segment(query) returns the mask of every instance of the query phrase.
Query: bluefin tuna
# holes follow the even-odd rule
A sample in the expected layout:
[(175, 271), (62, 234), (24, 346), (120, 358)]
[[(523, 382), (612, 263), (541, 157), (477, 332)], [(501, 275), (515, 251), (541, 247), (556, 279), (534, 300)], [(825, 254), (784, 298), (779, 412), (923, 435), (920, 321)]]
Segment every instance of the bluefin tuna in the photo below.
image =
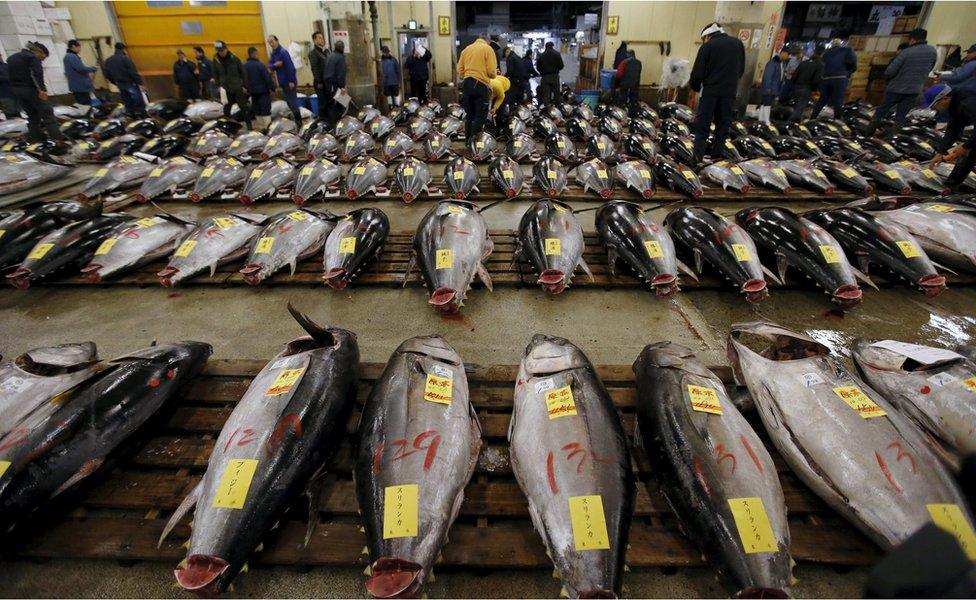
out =
[(242, 204), (251, 204), (265, 197), (272, 197), (278, 190), (292, 185), (295, 180), (298, 171), (291, 162), (279, 157), (267, 160), (252, 169), (245, 182), (239, 198)]
[(595, 131), (588, 121), (578, 116), (574, 116), (567, 123), (566, 129), (571, 139), (581, 142), (584, 142), (594, 135)]
[(337, 217), (328, 211), (315, 211), (304, 209), (292, 209), (272, 216), (254, 239), (248, 256), (240, 272), (248, 284), (257, 285), (287, 265), (290, 269), (290, 274), (294, 275), (297, 267), (297, 263), (321, 252), (327, 237), (334, 227)]
[(371, 157), (355, 162), (349, 169), (346, 175), (346, 197), (352, 200), (369, 193), (374, 193), (380, 188), (385, 188), (388, 174), (386, 165)]
[(563, 133), (556, 133), (547, 138), (545, 144), (545, 150), (547, 155), (554, 157), (560, 161), (566, 163), (573, 163), (576, 159), (576, 149), (571, 139)]
[(521, 218), (515, 250), (515, 260), (526, 259), (538, 275), (538, 281), (547, 293), (558, 294), (568, 287), (577, 268), (582, 268), (592, 281), (593, 275), (583, 258), (584, 240), (582, 229), (569, 206), (559, 201), (545, 199), (538, 201), (528, 208)]
[(691, 198), (699, 198), (703, 195), (704, 191), (696, 173), (691, 168), (676, 162), (665, 156), (659, 156), (654, 165), (655, 181), (666, 186), (673, 191), (687, 196)]
[(723, 190), (732, 189), (743, 194), (749, 192), (751, 189), (750, 181), (744, 170), (736, 164), (725, 160), (721, 160), (707, 165), (701, 170), (701, 175), (710, 182), (721, 186)]
[(339, 220), (325, 243), (323, 261), (324, 273), (323, 278), (328, 285), (334, 289), (345, 289), (365, 268), (378, 259), (388, 238), (390, 226), (388, 217), (382, 210), (375, 208), (365, 208), (352, 211)]
[(190, 194), (191, 201), (197, 203), (216, 194), (221, 193), (228, 189), (236, 188), (244, 183), (248, 174), (248, 169), (242, 161), (232, 157), (213, 157), (206, 162)]
[(806, 160), (795, 159), (776, 161), (777, 167), (783, 170), (790, 184), (813, 190), (825, 194), (832, 194), (835, 188), (823, 171), (816, 167), (812, 160)]
[(694, 164), (696, 161), (694, 151), (694, 142), (692, 137), (688, 136), (673, 136), (669, 135), (664, 137), (661, 142), (661, 150), (679, 163), (686, 164)]
[(519, 195), (525, 183), (525, 177), (521, 167), (516, 160), (515, 160), (503, 154), (494, 159), (489, 167), (489, 178), (496, 189), (503, 193), (506, 198), (513, 198)]
[[(396, 130), (387, 137), (382, 146), (383, 160), (389, 162), (407, 156), (413, 149), (414, 143), (410, 136), (401, 130)], [(449, 149), (449, 143), (445, 146)]]
[(437, 128), (438, 132), (449, 138), (457, 137), (464, 130), (464, 123), (460, 120), (449, 116), (440, 121)]
[(161, 128), (158, 122), (151, 118), (142, 118), (127, 123), (125, 127), (125, 133), (133, 134), (150, 139), (157, 137), (161, 134)]
[(623, 151), (627, 156), (644, 162), (648, 164), (652, 164), (656, 161), (658, 152), (656, 145), (651, 139), (642, 134), (631, 133), (623, 136), (621, 143), (621, 147)]
[(384, 138), (395, 129), (395, 123), (388, 117), (379, 115), (368, 122), (368, 128), (369, 132), (375, 139), (380, 140)]
[(132, 156), (122, 156), (103, 167), (99, 168), (78, 195), (79, 200), (85, 201), (115, 190), (131, 188), (140, 184), (157, 167), (155, 163)]
[(160, 283), (166, 287), (173, 287), (207, 270), (212, 278), (218, 266), (241, 259), (247, 255), (251, 242), (260, 232), (264, 223), (268, 217), (264, 215), (246, 215), (229, 214), (203, 220), (181, 243), (174, 252), (166, 266), (157, 273)]
[[(889, 165), (889, 169), (898, 173), (911, 187), (937, 194), (945, 194), (949, 191), (940, 177), (931, 169), (926, 165), (921, 165), (908, 161), (899, 161)], [(908, 192), (901, 192), (900, 193), (905, 194)]]
[(590, 156), (601, 159), (606, 162), (616, 162), (618, 158), (616, 144), (607, 134), (599, 133), (590, 138), (587, 143), (587, 149)]
[(824, 153), (818, 146), (808, 139), (792, 136), (779, 136), (769, 141), (778, 155), (785, 155), (790, 157), (807, 158), (820, 158), (824, 157)]
[(172, 135), (165, 135), (157, 137), (151, 138), (140, 148), (139, 152), (160, 158), (167, 158), (181, 154), (186, 150), (189, 145), (189, 140), (186, 136)]
[(638, 204), (626, 201), (616, 200), (606, 203), (597, 210), (595, 217), (595, 225), (598, 236), (607, 253), (611, 275), (615, 275), (617, 264), (621, 262), (655, 291), (656, 295), (664, 297), (672, 295), (678, 291), (678, 263), (674, 244), (666, 229), (652, 220)]
[(886, 190), (898, 194), (906, 195), (911, 192), (911, 188), (909, 184), (910, 179), (906, 179), (900, 171), (885, 163), (878, 161), (860, 161), (857, 165), (860, 172), (874, 181), (876, 190)]
[(204, 168), (198, 163), (181, 156), (177, 156), (165, 161), (150, 172), (135, 196), (135, 201), (144, 203), (167, 193), (171, 193), (195, 183)]
[(654, 184), (654, 168), (642, 161), (634, 160), (622, 163), (616, 166), (614, 173), (616, 180), (623, 184), (625, 189), (629, 189), (640, 195), (643, 199), (648, 199), (652, 197), (655, 191)]
[(478, 162), (484, 162), (489, 160), (498, 149), (498, 143), (494, 136), (489, 133), (482, 131), (475, 135), (467, 141), (467, 150), (471, 159)]
[(422, 191), (429, 193), (429, 188), (432, 178), (428, 164), (414, 157), (409, 157), (402, 161), (394, 170), (394, 183), (401, 193), (402, 202), (409, 204), (419, 197)]
[(352, 116), (347, 115), (339, 119), (335, 127), (335, 137), (341, 140), (343, 140), (356, 131), (362, 131), (365, 127), (362, 121)]
[(306, 144), (302, 138), (295, 134), (286, 132), (277, 134), (269, 138), (262, 149), (260, 157), (263, 160), (278, 156), (290, 156), (300, 152), (304, 152)]
[(885, 205), (892, 210), (881, 210), (874, 213), (881, 222), (903, 227), (909, 232), (934, 261), (952, 268), (976, 273), (976, 209), (933, 201), (902, 205), (896, 201)]
[(832, 160), (822, 159), (815, 162), (816, 167), (825, 173), (829, 179), (843, 188), (857, 193), (870, 194), (873, 190), (873, 186), (859, 173), (852, 167), (844, 163)]
[(84, 204), (76, 202), (54, 201), (38, 203), (22, 209), (17, 209), (0, 218), (0, 269), (20, 264), (43, 237), (56, 230), (72, 222), (85, 220), (98, 216), (102, 210), (101, 203)]
[(451, 152), (451, 141), (447, 136), (433, 131), (424, 141), (422, 145), (426, 159), (429, 161), (435, 161), (439, 160), (447, 155)]
[(305, 164), (300, 168), (293, 187), (292, 199), (296, 205), (301, 206), (307, 201), (323, 194), (338, 190), (341, 174), (341, 168), (331, 161), (325, 158), (320, 158)]
[(308, 142), (306, 153), (315, 159), (326, 158), (333, 159), (337, 154), (341, 145), (338, 139), (330, 133), (326, 132), (320, 132), (312, 135)]
[(70, 167), (41, 159), (25, 153), (9, 153), (0, 156), (0, 195), (8, 194), (27, 189), (63, 176), (70, 171)]
[(273, 119), (267, 129), (266, 134), (269, 138), (282, 133), (297, 133), (298, 127), (296, 123), (291, 119), (278, 117)]
[(506, 154), (516, 161), (521, 161), (530, 157), (536, 150), (536, 143), (533, 138), (526, 134), (518, 134), (509, 141), (506, 146)]
[(416, 141), (424, 139), (430, 132), (434, 130), (433, 125), (430, 121), (422, 117), (414, 117), (409, 120), (407, 128), (412, 139)]
[[(348, 162), (369, 156), (376, 149), (376, 144), (373, 138), (365, 131), (355, 131), (346, 138), (342, 150), (341, 161)], [(394, 137), (390, 135), (390, 140)]]
[(773, 159), (777, 158), (776, 151), (770, 143), (763, 139), (753, 135), (746, 135), (735, 138), (732, 143), (735, 147), (742, 155), (751, 159), (758, 158)]
[(176, 134), (189, 136), (195, 134), (202, 127), (202, 122), (197, 122), (185, 116), (170, 120), (162, 127), (162, 133), (167, 134)]
[(245, 158), (257, 153), (264, 148), (270, 138), (259, 131), (248, 131), (235, 138), (231, 143), (227, 153), (228, 156), (239, 158)]
[(208, 157), (222, 154), (227, 151), (234, 142), (233, 138), (222, 131), (216, 130), (201, 134), (190, 146), (190, 152), (193, 156), (200, 157)]
[(564, 191), (568, 183), (568, 174), (566, 169), (560, 160), (552, 156), (544, 156), (533, 165), (532, 172), (535, 183), (546, 196), (550, 198), (556, 198)]
[(223, 114), (223, 106), (219, 101), (205, 100), (197, 100), (189, 104), (183, 112), (183, 114), (193, 120), (201, 123), (205, 121), (219, 119)]
[(100, 142), (91, 156), (92, 159), (98, 161), (107, 161), (120, 156), (133, 154), (141, 148), (146, 142), (145, 138), (131, 134), (124, 134), (119, 136), (113, 137)]
[(480, 180), (480, 175), (478, 167), (472, 162), (466, 158), (458, 156), (453, 159), (446, 164), (444, 170), (444, 183), (453, 198), (458, 199), (464, 199), (474, 191), (480, 191), (478, 187)]
[(598, 158), (593, 158), (576, 166), (575, 170), (577, 183), (582, 187), (584, 192), (591, 192), (596, 194), (603, 199), (608, 199), (612, 196), (613, 190), (613, 177), (608, 166), (603, 161)]
[(109, 278), (117, 276), (172, 254), (196, 225), (195, 222), (165, 214), (143, 218), (125, 224), (115, 229), (95, 250), (88, 264), (81, 268), (81, 274), (91, 283), (99, 283)]
[(759, 158), (741, 162), (738, 166), (744, 170), (754, 184), (773, 189), (780, 192), (787, 193), (791, 192), (792, 188), (786, 174), (785, 170), (780, 167), (777, 162)]

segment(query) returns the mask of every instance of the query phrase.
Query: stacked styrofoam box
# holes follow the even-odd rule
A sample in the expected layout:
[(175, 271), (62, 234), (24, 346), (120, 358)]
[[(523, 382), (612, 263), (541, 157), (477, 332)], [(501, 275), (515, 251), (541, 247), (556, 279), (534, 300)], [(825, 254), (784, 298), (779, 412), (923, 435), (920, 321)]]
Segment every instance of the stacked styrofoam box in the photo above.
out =
[(5, 56), (18, 52), (31, 41), (36, 41), (44, 45), (49, 49), (50, 55), (43, 63), (45, 82), (50, 94), (68, 94), (67, 80), (63, 68), (63, 60), (66, 49), (66, 41), (74, 36), (70, 26), (70, 11), (65, 8), (56, 8), (53, 1), (17, 1), (0, 1), (0, 45)]

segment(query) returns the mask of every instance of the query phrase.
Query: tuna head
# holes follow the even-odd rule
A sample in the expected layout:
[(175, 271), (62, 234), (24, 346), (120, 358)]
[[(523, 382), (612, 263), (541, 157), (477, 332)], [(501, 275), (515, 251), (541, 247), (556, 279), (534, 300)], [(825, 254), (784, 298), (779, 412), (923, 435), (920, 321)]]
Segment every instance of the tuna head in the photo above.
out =
[(136, 201), (144, 203), (166, 193), (171, 193), (196, 181), (204, 168), (200, 164), (181, 156), (177, 156), (166, 161), (152, 170), (141, 186), (135, 197)]
[(525, 121), (516, 116), (512, 116), (509, 120), (507, 126), (507, 132), (510, 138), (513, 138), (518, 135), (525, 133), (528, 128)]
[(491, 158), (498, 148), (498, 143), (494, 136), (484, 131), (482, 131), (474, 136), (468, 141), (467, 148), (471, 159), (475, 161), (486, 161)]
[(181, 243), (170, 258), (167, 266), (157, 273), (160, 283), (166, 287), (172, 287), (206, 270), (213, 275), (219, 265), (243, 258), (247, 254), (250, 243), (259, 233), (267, 217), (254, 215), (246, 216), (230, 214), (229, 215), (207, 219), (197, 225), (194, 229)]
[(256, 285), (287, 265), (294, 276), (298, 262), (319, 253), (327, 237), (333, 228), (336, 217), (330, 213), (296, 209), (274, 215), (255, 238), (244, 266), (240, 270), (248, 284)]
[(326, 158), (319, 158), (302, 166), (296, 178), (292, 198), (296, 205), (300, 206), (305, 202), (332, 189), (338, 188), (342, 168)]
[(366, 132), (361, 130), (354, 132), (347, 137), (343, 146), (341, 161), (347, 162), (368, 156), (374, 150), (376, 145), (374, 139)]
[(451, 148), (451, 142), (449, 137), (443, 134), (436, 132), (432, 132), (423, 143), (424, 154), (428, 160), (432, 161), (440, 159), (450, 152)]
[(533, 177), (536, 184), (549, 198), (555, 198), (563, 192), (568, 182), (568, 175), (565, 167), (557, 158), (550, 156), (545, 156), (533, 165)]
[(385, 116), (377, 116), (368, 122), (368, 128), (371, 135), (377, 140), (382, 139), (392, 132), (395, 126), (393, 120)]
[(572, 141), (567, 135), (560, 133), (556, 133), (547, 138), (545, 144), (545, 150), (547, 155), (554, 157), (563, 162), (571, 162), (575, 161), (576, 155), (575, 147)]
[(741, 193), (747, 193), (751, 188), (748, 176), (742, 168), (728, 161), (723, 160), (707, 165), (702, 169), (701, 174), (711, 182), (722, 186), (723, 190), (730, 188)]
[(473, 191), (478, 190), (478, 185), (480, 181), (480, 174), (477, 166), (469, 160), (463, 157), (456, 157), (445, 165), (444, 174), (444, 183), (455, 199), (464, 199)]
[(428, 120), (422, 117), (414, 117), (409, 120), (407, 128), (412, 139), (416, 141), (424, 139), (433, 129), (433, 124)]
[(852, 167), (841, 162), (825, 159), (821, 159), (815, 163), (817, 168), (826, 173), (829, 179), (835, 182), (842, 188), (859, 193), (870, 194), (873, 190), (873, 186), (859, 173)]
[(375, 192), (377, 188), (385, 186), (388, 174), (386, 165), (371, 157), (358, 161), (352, 165), (346, 175), (346, 195), (350, 200), (355, 199), (371, 192)]
[(306, 152), (315, 158), (334, 157), (340, 147), (340, 143), (336, 137), (330, 133), (326, 132), (321, 132), (313, 134), (309, 140)]
[(179, 135), (165, 135), (151, 138), (140, 148), (139, 152), (160, 158), (165, 158), (178, 155), (184, 152), (189, 145), (189, 138)]
[(539, 275), (538, 281), (546, 292), (553, 294), (561, 293), (569, 284), (576, 268), (581, 267), (592, 277), (588, 267), (583, 259), (584, 241), (582, 229), (569, 206), (560, 202), (546, 199), (535, 202), (524, 214), (520, 223), (518, 235), (517, 255), (528, 260)]
[(408, 204), (414, 201), (423, 191), (427, 191), (432, 178), (428, 165), (424, 162), (414, 157), (410, 157), (401, 162), (394, 170), (394, 182), (401, 191), (401, 199)]
[(463, 129), (464, 125), (462, 121), (453, 117), (448, 116), (442, 119), (439, 123), (437, 129), (442, 134), (450, 138), (458, 136)]
[(377, 260), (389, 235), (389, 219), (382, 210), (374, 208), (365, 208), (352, 211), (338, 221), (325, 243), (323, 261), (324, 273), (323, 278), (328, 285), (334, 289), (345, 289), (372, 261)]
[(654, 168), (641, 161), (634, 160), (622, 163), (617, 166), (614, 174), (616, 179), (623, 184), (625, 188), (630, 189), (639, 194), (642, 198), (647, 199), (651, 198), (654, 193)]
[(793, 185), (797, 185), (806, 188), (825, 194), (830, 194), (834, 192), (834, 187), (824, 172), (815, 166), (812, 160), (782, 160), (775, 163), (778, 167), (784, 171), (788, 180)]
[(413, 141), (409, 135), (398, 129), (391, 133), (384, 142), (382, 148), (384, 161), (388, 162), (401, 157), (406, 157), (413, 149)]
[(190, 195), (190, 199), (195, 203), (230, 188), (234, 188), (244, 183), (248, 173), (247, 167), (238, 159), (231, 157), (214, 157), (206, 162), (196, 182)]
[(305, 143), (303, 139), (295, 134), (286, 132), (277, 134), (269, 138), (262, 150), (260, 157), (263, 161), (276, 156), (288, 156), (305, 149)]
[[(106, 140), (121, 135), (125, 132), (126, 122), (124, 119), (107, 119), (97, 124), (91, 134), (94, 140)], [(6, 124), (12, 121), (5, 121)]]
[(78, 195), (80, 200), (86, 201), (108, 192), (118, 189), (124, 189), (136, 186), (146, 178), (156, 166), (154, 163), (131, 156), (122, 156), (96, 171), (94, 175)]
[(863, 161), (858, 163), (858, 167), (865, 175), (873, 180), (878, 190), (887, 190), (897, 194), (906, 195), (911, 192), (911, 188), (908, 182), (912, 180), (911, 174), (902, 172), (888, 164), (878, 161)]
[(234, 141), (230, 136), (223, 132), (218, 130), (213, 130), (199, 136), (190, 146), (190, 153), (196, 157), (207, 157), (221, 154), (228, 150)]
[(219, 119), (223, 114), (223, 105), (218, 101), (200, 100), (192, 103), (184, 110), (183, 114), (187, 117), (197, 122), (202, 123), (205, 121)]
[(268, 141), (269, 137), (257, 131), (248, 131), (235, 138), (231, 143), (227, 152), (228, 156), (241, 158), (246, 157), (264, 148)]
[(278, 117), (274, 119), (269, 126), (266, 133), (270, 138), (281, 133), (295, 133), (299, 130), (297, 124), (291, 119)]
[(297, 170), (292, 163), (280, 157), (267, 160), (252, 169), (245, 182), (240, 197), (241, 204), (250, 204), (265, 197), (270, 197), (279, 189), (291, 185), (296, 178)]
[(366, 126), (359, 120), (352, 116), (347, 115), (341, 118), (337, 123), (335, 129), (335, 137), (342, 140), (348, 137), (356, 131), (362, 131)]
[(489, 177), (496, 188), (504, 194), (506, 198), (513, 198), (519, 195), (524, 184), (524, 174), (521, 167), (517, 161), (505, 155), (500, 155), (492, 161), (489, 167)]
[(597, 194), (603, 199), (608, 199), (612, 196), (613, 182), (609, 167), (603, 161), (598, 158), (594, 158), (580, 164), (576, 168), (576, 181), (582, 187), (584, 191), (591, 191)]
[(512, 137), (506, 146), (506, 152), (514, 161), (520, 161), (530, 156), (536, 150), (536, 143), (532, 137), (526, 134), (520, 134)]
[(678, 291), (677, 258), (673, 241), (665, 228), (654, 222), (638, 204), (622, 201), (612, 201), (605, 204), (595, 213), (595, 224), (598, 236), (608, 254), (611, 272), (614, 273), (617, 261), (622, 261), (660, 296), (669, 296)]
[(694, 144), (693, 139), (689, 136), (681, 136), (667, 135), (662, 140), (662, 151), (667, 154), (677, 162), (685, 164), (695, 164)]
[(616, 143), (608, 136), (602, 133), (598, 133), (592, 137), (587, 141), (587, 150), (589, 154), (595, 158), (598, 158), (604, 161), (615, 161), (618, 159)]
[(107, 161), (123, 155), (130, 155), (139, 150), (146, 142), (145, 138), (132, 134), (124, 134), (119, 136), (114, 137), (101, 141), (91, 155), (92, 159), (98, 161)]
[(685, 195), (691, 198), (700, 198), (703, 194), (703, 189), (700, 180), (693, 170), (664, 156), (659, 156), (657, 161), (654, 165), (655, 177), (656, 181), (665, 185), (671, 190)]
[(657, 149), (652, 139), (642, 134), (633, 133), (624, 135), (621, 145), (624, 152), (630, 157), (651, 164), (655, 162), (657, 155)]

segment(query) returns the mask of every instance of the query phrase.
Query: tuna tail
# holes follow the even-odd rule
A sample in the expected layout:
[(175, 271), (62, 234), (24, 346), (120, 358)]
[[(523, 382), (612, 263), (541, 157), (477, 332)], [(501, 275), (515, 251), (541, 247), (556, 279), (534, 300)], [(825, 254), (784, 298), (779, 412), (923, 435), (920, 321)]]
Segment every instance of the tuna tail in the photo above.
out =
[(310, 318), (293, 307), (289, 301), (288, 310), (293, 317), (304, 330), (318, 343), (324, 347), (333, 346), (337, 343), (334, 335), (327, 329), (321, 327), (310, 319)]

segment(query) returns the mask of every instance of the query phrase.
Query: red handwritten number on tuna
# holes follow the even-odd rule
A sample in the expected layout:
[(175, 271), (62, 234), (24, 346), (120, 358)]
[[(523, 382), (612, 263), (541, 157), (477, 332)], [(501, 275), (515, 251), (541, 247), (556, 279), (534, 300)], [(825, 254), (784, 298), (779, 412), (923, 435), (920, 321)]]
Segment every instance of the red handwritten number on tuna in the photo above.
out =
[(253, 442), (256, 438), (255, 431), (250, 428), (237, 428), (232, 433), (225, 445), (224, 452), (225, 453), (229, 450), (236, 438), (237, 438), (237, 442), (236, 446), (240, 447), (245, 446)]
[[(612, 463), (611, 459), (600, 456), (594, 451), (583, 448), (581, 444), (577, 442), (572, 442), (564, 445), (561, 449), (566, 452), (564, 459), (569, 462), (577, 458), (576, 471), (579, 474), (583, 472), (587, 457), (592, 458), (592, 463)], [(555, 456), (551, 450), (548, 454), (546, 463), (548, 480), (552, 494), (559, 494), (559, 489), (556, 479), (555, 466)]]
[[(426, 451), (423, 468), (427, 472), (435, 460), (441, 439), (440, 434), (435, 430), (428, 430), (418, 434), (411, 443), (407, 438), (395, 440), (389, 444), (396, 450), (390, 458), (390, 462), (397, 462), (419, 452)], [(373, 474), (381, 473), (384, 452), (387, 444), (381, 443), (373, 454)]]

